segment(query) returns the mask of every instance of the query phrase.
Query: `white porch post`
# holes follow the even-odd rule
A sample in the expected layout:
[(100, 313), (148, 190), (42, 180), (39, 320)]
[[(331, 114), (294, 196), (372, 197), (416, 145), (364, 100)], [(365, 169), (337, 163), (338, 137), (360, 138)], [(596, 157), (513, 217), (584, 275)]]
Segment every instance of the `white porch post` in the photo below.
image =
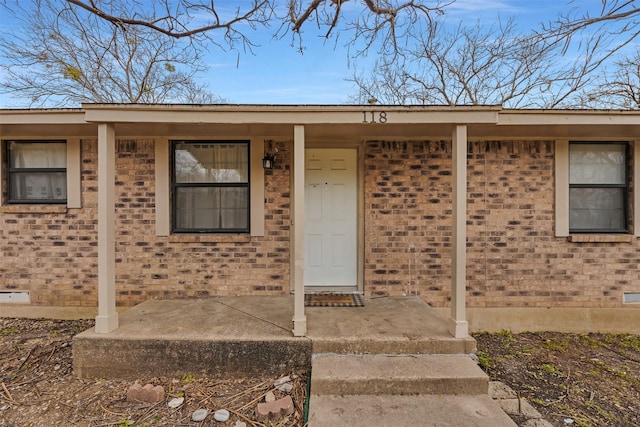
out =
[(467, 125), (456, 125), (453, 130), (452, 137), (453, 182), (452, 191), (452, 264), (451, 317), (449, 321), (449, 332), (456, 338), (468, 338), (468, 323), (466, 319), (466, 223), (467, 197)]
[(108, 333), (118, 328), (118, 315), (115, 300), (116, 295), (115, 282), (115, 205), (114, 201), (115, 187), (115, 132), (113, 124), (103, 124), (98, 124), (98, 256), (98, 312), (95, 329), (96, 333)]
[(291, 252), (293, 256), (292, 269), (292, 287), (294, 293), (293, 336), (305, 336), (307, 329), (307, 325), (306, 316), (304, 310), (304, 218), (305, 196), (305, 141), (304, 126), (297, 124), (294, 128), (293, 154), (292, 159), (293, 173), (292, 186), (293, 206), (291, 230), (292, 231)]

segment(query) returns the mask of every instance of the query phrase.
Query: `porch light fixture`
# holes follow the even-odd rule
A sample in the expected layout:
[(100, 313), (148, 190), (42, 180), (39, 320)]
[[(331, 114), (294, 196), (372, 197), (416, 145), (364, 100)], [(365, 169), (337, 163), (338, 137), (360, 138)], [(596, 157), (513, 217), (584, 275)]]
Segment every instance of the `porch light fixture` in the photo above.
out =
[(277, 152), (278, 150), (273, 148), (273, 141), (271, 140), (265, 140), (266, 143), (268, 143), (268, 148), (262, 160), (264, 169), (273, 169)]
[(274, 164), (275, 160), (275, 155), (267, 152), (262, 160), (264, 169), (273, 169)]

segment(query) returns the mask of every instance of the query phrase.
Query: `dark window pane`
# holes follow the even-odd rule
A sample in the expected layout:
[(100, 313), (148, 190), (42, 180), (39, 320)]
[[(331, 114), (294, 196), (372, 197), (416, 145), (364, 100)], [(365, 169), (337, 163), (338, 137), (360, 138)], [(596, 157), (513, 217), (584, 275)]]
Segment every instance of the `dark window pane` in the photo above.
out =
[(621, 188), (570, 188), (570, 223), (571, 229), (600, 231), (613, 230), (623, 230), (625, 227), (624, 190)]
[(176, 193), (176, 228), (181, 229), (196, 229), (207, 230), (216, 229), (227, 230), (248, 228), (248, 188), (192, 187), (179, 187)]

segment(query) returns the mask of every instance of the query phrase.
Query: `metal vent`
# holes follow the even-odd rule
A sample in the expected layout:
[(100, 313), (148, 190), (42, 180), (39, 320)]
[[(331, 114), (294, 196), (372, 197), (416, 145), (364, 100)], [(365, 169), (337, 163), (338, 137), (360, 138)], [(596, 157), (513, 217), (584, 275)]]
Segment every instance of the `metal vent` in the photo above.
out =
[(0, 303), (11, 303), (30, 304), (30, 295), (28, 291), (0, 291)]
[(625, 292), (623, 296), (623, 303), (640, 303), (640, 292)]

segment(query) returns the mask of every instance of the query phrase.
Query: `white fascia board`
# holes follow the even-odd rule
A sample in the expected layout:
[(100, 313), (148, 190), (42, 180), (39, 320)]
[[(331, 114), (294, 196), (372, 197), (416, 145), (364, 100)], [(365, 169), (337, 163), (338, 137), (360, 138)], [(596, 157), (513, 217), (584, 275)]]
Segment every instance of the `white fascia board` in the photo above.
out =
[(497, 125), (608, 125), (633, 125), (640, 126), (640, 111), (584, 110), (506, 110), (498, 113)]
[(188, 106), (86, 105), (85, 121), (99, 123), (189, 123), (234, 124), (259, 123), (268, 124), (366, 124), (381, 125), (388, 124), (435, 123), (465, 124), (480, 123), (497, 123), (499, 107), (420, 107), (374, 106), (269, 106), (239, 106), (235, 105), (211, 106)]
[(6, 110), (0, 110), (0, 124), (4, 125), (23, 124), (86, 124), (84, 111), (80, 109), (71, 109), (67, 110), (63, 109), (49, 110), (51, 109), (35, 110)]

